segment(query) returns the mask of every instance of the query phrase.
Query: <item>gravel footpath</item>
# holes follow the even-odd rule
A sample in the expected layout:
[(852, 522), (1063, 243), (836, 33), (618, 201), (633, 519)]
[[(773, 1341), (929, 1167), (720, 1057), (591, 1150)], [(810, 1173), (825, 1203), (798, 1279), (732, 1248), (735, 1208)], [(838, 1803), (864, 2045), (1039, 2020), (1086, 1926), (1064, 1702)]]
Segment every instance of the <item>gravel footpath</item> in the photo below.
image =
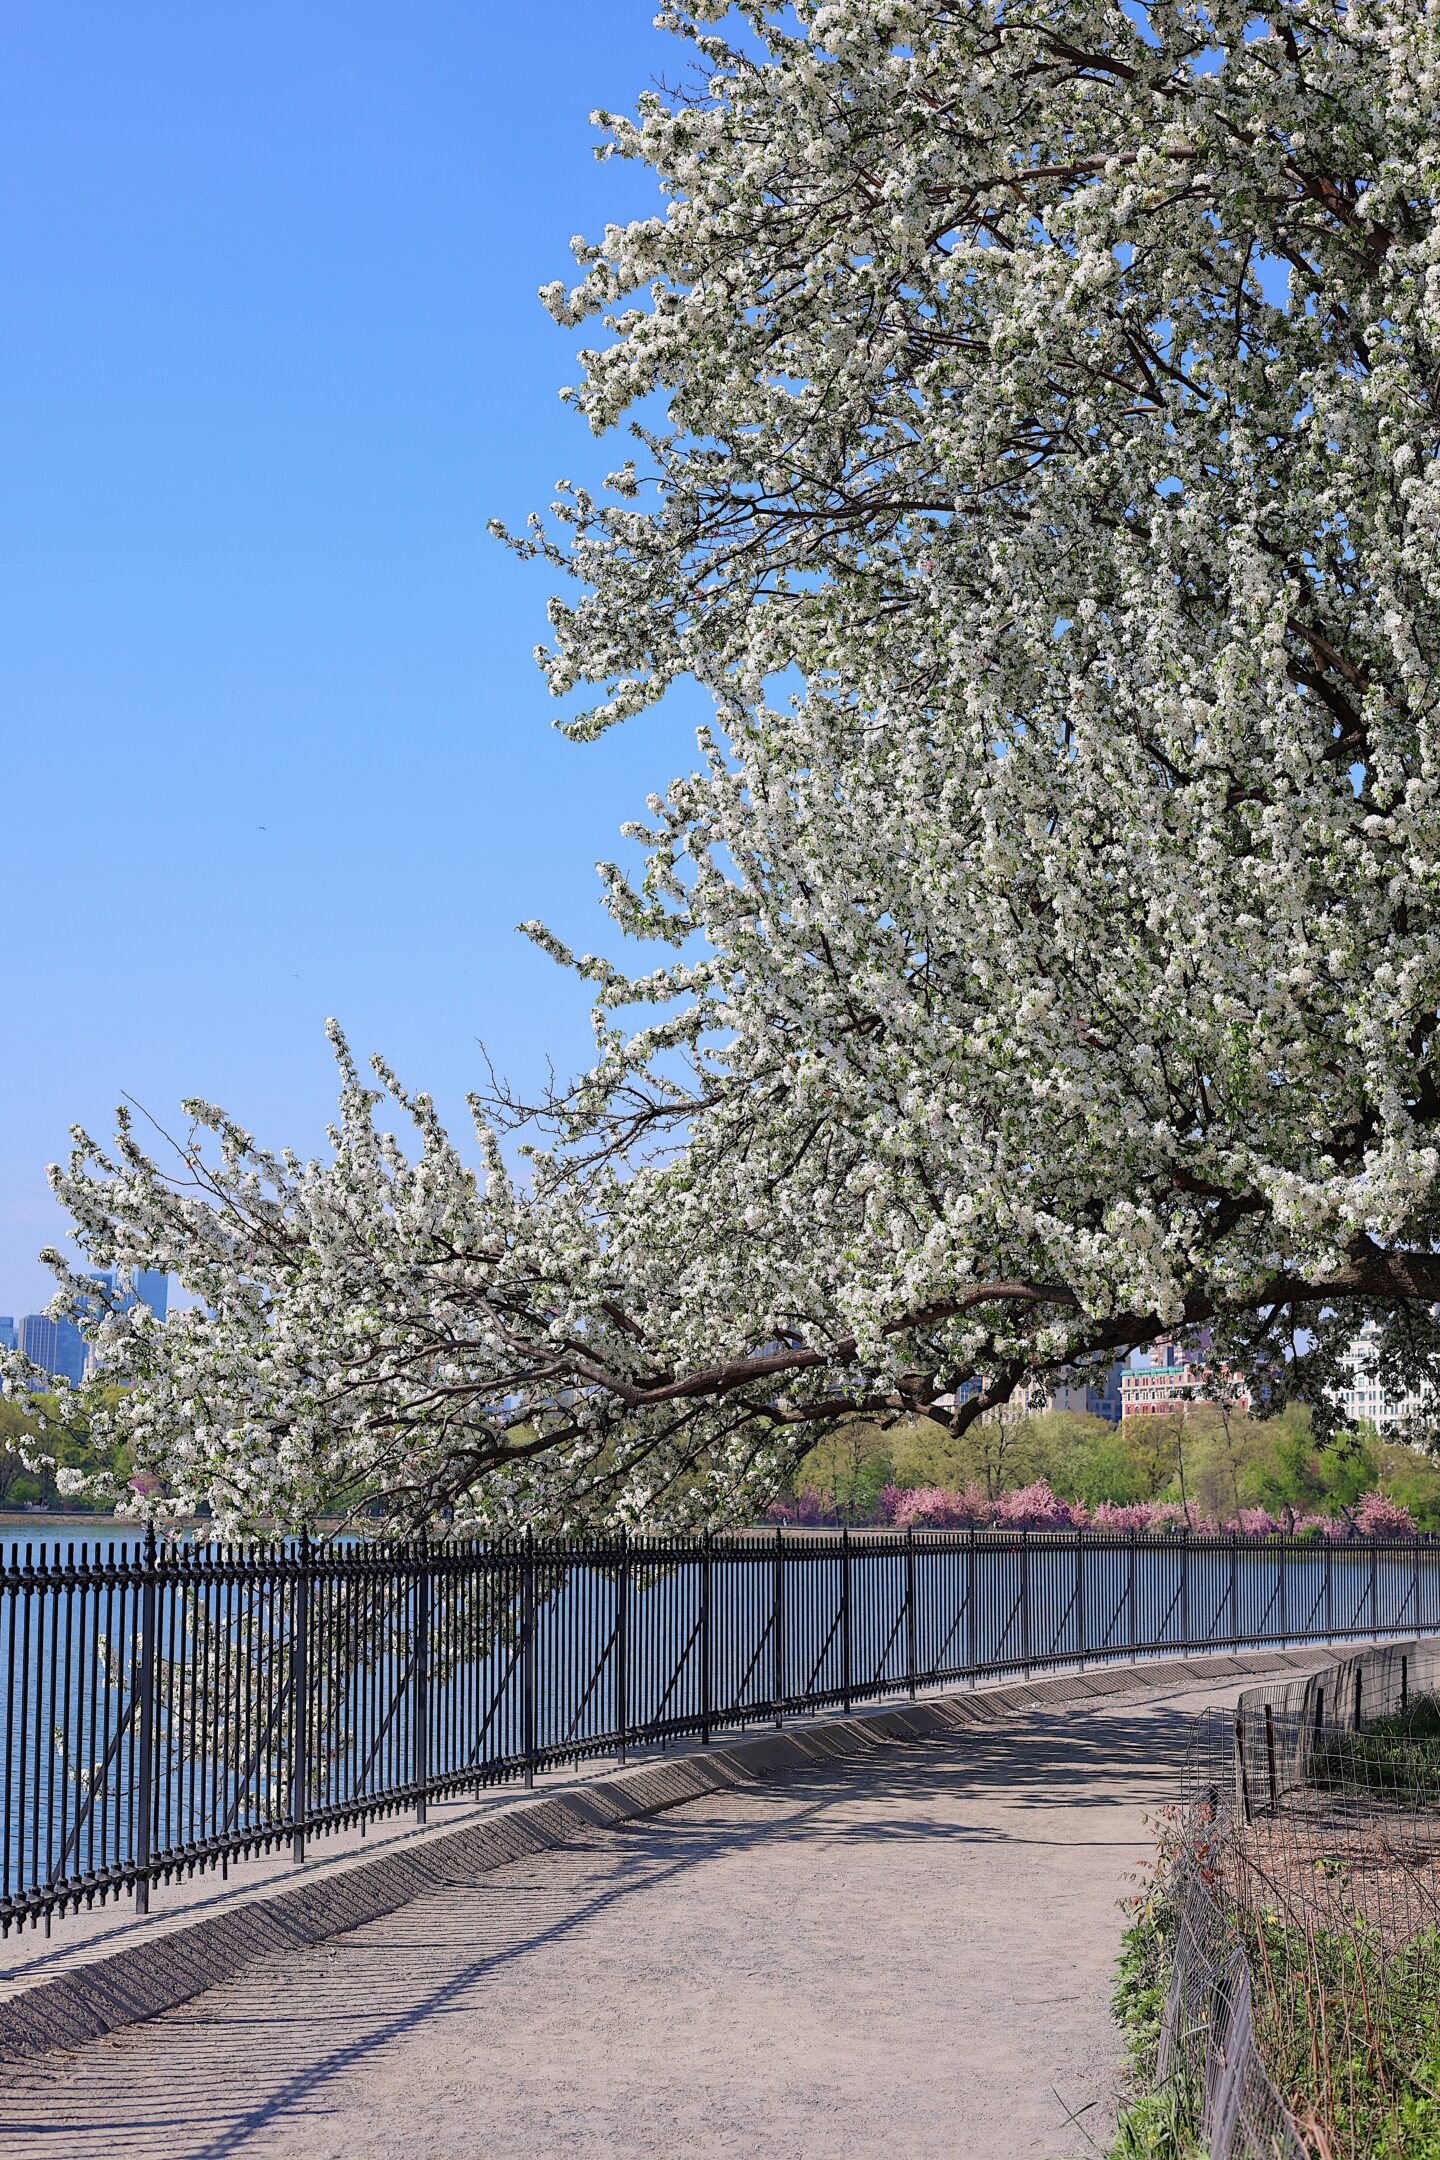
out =
[(862, 1764), (802, 1772), (709, 1798), (505, 1867), (266, 1967), (252, 1967), (173, 2012), (63, 2056), (20, 2065), (0, 2090), (0, 2152), (14, 2160), (480, 2160), (482, 2156), (684, 2160), (1071, 2160), (1105, 2146), (1119, 2051), (1106, 2004), (1122, 1921), (1117, 1906), (1148, 1847), (1145, 1818), (1171, 1798), (1191, 1714), (1256, 1680), (1252, 1673), (1102, 1705), (1034, 1710), (943, 1743), (897, 1746)]

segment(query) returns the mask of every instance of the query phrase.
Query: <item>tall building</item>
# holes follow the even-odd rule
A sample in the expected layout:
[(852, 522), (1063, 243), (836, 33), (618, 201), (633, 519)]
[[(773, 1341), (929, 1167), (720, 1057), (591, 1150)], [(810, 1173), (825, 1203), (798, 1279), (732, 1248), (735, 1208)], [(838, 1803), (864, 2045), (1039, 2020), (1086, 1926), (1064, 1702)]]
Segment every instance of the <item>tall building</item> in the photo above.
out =
[(1433, 1387), (1426, 1385), (1398, 1394), (1388, 1394), (1381, 1385), (1375, 1370), (1379, 1333), (1376, 1323), (1367, 1321), (1350, 1343), (1343, 1359), (1347, 1377), (1334, 1394), (1349, 1424), (1367, 1424), (1380, 1433), (1406, 1437), (1408, 1432), (1427, 1423), (1440, 1422), (1440, 1405)]
[(85, 1375), (88, 1346), (78, 1328), (69, 1320), (55, 1320), (46, 1315), (30, 1314), (21, 1319), (19, 1331), (19, 1348), (24, 1356), (42, 1370), (75, 1386), (79, 1385)]
[[(165, 1319), (168, 1305), (168, 1275), (161, 1271), (141, 1270), (133, 1274), (130, 1287), (120, 1299), (121, 1310), (128, 1310), (137, 1303), (145, 1303), (160, 1321)], [(113, 1291), (116, 1279), (116, 1271), (112, 1269), (93, 1271), (91, 1279)]]
[(1123, 1416), (1184, 1415), (1199, 1403), (1216, 1400), (1208, 1391), (1215, 1378), (1222, 1384), (1229, 1407), (1245, 1415), (1253, 1408), (1249, 1383), (1223, 1365), (1216, 1371), (1209, 1365), (1210, 1336), (1203, 1330), (1188, 1338), (1161, 1337), (1122, 1373), (1120, 1390)]
[(159, 1320), (165, 1320), (168, 1308), (168, 1275), (161, 1271), (141, 1270), (134, 1275), (132, 1296), (149, 1306)]
[[(1032, 1417), (1059, 1412), (1097, 1416), (1118, 1424), (1121, 1414), (1121, 1366), (1095, 1367), (1093, 1380), (1056, 1384), (1038, 1380), (1017, 1388), (1009, 1400), (980, 1414), (979, 1425), (1011, 1425)], [(979, 1391), (980, 1381), (970, 1381), (960, 1392), (962, 1397)]]
[(0, 1315), (0, 1351), (8, 1350), (13, 1351), (18, 1348), (18, 1335), (15, 1322), (12, 1316)]
[[(135, 1271), (131, 1285), (119, 1299), (120, 1311), (127, 1311), (142, 1302), (161, 1320), (165, 1319), (168, 1303), (168, 1277), (163, 1271)], [(92, 1271), (90, 1279), (114, 1293), (117, 1271), (113, 1269)], [(94, 1344), (88, 1346), (86, 1373), (95, 1371), (99, 1352)]]

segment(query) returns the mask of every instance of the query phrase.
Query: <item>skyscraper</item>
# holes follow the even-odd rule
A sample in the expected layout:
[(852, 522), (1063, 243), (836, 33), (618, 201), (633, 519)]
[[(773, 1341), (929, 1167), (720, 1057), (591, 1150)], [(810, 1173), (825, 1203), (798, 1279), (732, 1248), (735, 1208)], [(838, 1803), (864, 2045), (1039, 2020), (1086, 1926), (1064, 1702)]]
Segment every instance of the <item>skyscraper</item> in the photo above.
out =
[(18, 1336), (15, 1322), (12, 1316), (0, 1315), (0, 1350), (14, 1351), (18, 1346)]
[[(162, 1271), (139, 1270), (134, 1273), (130, 1286), (119, 1299), (119, 1309), (124, 1312), (143, 1302), (161, 1320), (165, 1319), (168, 1302), (168, 1276)], [(117, 1272), (113, 1269), (91, 1271), (90, 1279), (103, 1287), (108, 1292), (114, 1294)], [(98, 1345), (88, 1344), (87, 1349), (86, 1373), (94, 1372), (102, 1353)]]
[(32, 1363), (50, 1374), (78, 1386), (84, 1377), (88, 1347), (78, 1328), (68, 1320), (55, 1320), (46, 1315), (30, 1314), (21, 1319), (19, 1334), (19, 1349)]
[(134, 1285), (130, 1301), (137, 1299), (150, 1307), (159, 1321), (165, 1319), (168, 1307), (168, 1275), (163, 1272), (154, 1270), (138, 1270), (133, 1279)]
[[(160, 1321), (165, 1319), (168, 1305), (168, 1275), (161, 1271), (139, 1270), (134, 1273), (131, 1287), (120, 1300), (121, 1310), (129, 1310), (137, 1303), (145, 1303)], [(108, 1290), (114, 1290), (116, 1271), (112, 1269), (93, 1271), (91, 1279), (103, 1284)]]

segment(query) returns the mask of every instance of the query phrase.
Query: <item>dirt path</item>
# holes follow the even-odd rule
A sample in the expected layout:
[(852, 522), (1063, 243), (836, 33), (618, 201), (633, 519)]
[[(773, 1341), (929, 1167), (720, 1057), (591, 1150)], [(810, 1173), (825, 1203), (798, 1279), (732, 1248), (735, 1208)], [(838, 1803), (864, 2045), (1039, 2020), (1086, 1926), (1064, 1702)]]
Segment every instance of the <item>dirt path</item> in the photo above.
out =
[(20, 2070), (0, 2091), (0, 2151), (13, 2160), (406, 2160), (531, 2160), (559, 2154), (579, 2160), (869, 2160), (1070, 2160), (1104, 2145), (1118, 2052), (1106, 2005), (1128, 1879), (1148, 1847), (1143, 1818), (1171, 1797), (1190, 1713), (1242, 1684), (1217, 1681), (1137, 1702), (1030, 1713), (950, 1742), (897, 1748), (869, 1764), (801, 1774), (706, 1800), (502, 1869), (275, 1965), (249, 1971), (150, 2024)]

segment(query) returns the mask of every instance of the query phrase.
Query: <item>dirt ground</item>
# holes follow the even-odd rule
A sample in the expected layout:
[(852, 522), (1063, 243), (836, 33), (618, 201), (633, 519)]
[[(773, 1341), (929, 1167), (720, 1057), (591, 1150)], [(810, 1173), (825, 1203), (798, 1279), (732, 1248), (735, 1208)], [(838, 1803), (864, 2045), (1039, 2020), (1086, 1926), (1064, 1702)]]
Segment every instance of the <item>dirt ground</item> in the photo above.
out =
[(713, 1797), (456, 1885), (320, 1947), (244, 1973), (177, 2010), (65, 2056), (21, 2066), (0, 2090), (0, 2152), (14, 2160), (482, 2160), (601, 2160), (869, 2160), (1072, 2160), (1104, 2148), (1120, 2052), (1106, 2007), (1125, 1894), (1148, 1847), (1146, 1817), (1173, 1797), (1190, 1714), (1207, 1702), (1229, 1700), (1254, 1674), (1103, 1706), (1038, 1710), (946, 1742), (898, 1747), (866, 1763), (803, 1773)]

